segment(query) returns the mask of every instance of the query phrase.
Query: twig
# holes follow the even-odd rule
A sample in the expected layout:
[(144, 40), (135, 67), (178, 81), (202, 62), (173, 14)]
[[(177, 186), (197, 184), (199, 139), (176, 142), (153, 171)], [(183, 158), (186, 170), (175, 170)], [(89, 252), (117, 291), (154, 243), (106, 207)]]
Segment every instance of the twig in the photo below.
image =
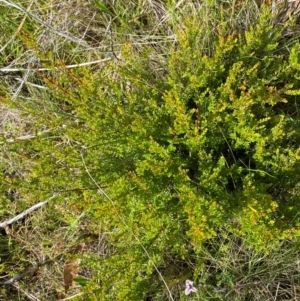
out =
[(70, 296), (66, 298), (62, 299), (63, 300), (70, 300), (82, 295), (84, 293), (81, 292), (79, 293), (78, 293), (72, 296)]
[(4, 282), (3, 285), (5, 286), (14, 284), (14, 283), (19, 281), (25, 277), (27, 276), (32, 277), (37, 271), (39, 267), (39, 265), (37, 264), (35, 265), (25, 269), (25, 271), (18, 275)]
[(277, 300), (278, 290), (279, 290), (280, 282), (278, 282), (276, 290), (276, 292), (274, 300)]
[[(104, 62), (111, 60), (113, 58), (104, 58), (106, 59), (96, 60), (94, 61), (77, 64), (74, 64), (65, 66), (65, 68), (72, 69), (70, 68), (75, 68), (83, 66), (87, 66)], [(29, 69), (27, 68), (15, 68), (3, 67), (5, 68), (0, 68), (0, 72), (4, 73), (15, 72), (26, 71)], [(59, 67), (55, 67), (53, 68), (34, 68), (35, 70), (40, 71), (44, 71), (59, 70)]]
[[(38, 262), (36, 262), (32, 265), (24, 269), (22, 273), (18, 275), (13, 277), (2, 284), (3, 286), (12, 285), (24, 278), (29, 276), (30, 277), (34, 276), (34, 275), (42, 265), (46, 264), (48, 261), (45, 256), (42, 256)], [(15, 286), (16, 288), (16, 285)]]
[(14, 78), (16, 81), (23, 82), (27, 85), (37, 88), (44, 90), (45, 90), (49, 89), (47, 87), (35, 84), (32, 83), (28, 81), (23, 80), (25, 79), (18, 78)]
[(41, 202), (35, 205), (21, 213), (14, 217), (4, 222), (0, 223), (0, 228), (4, 228), (9, 225), (21, 219), (35, 210), (41, 207), (46, 204), (51, 200), (57, 196), (57, 194), (53, 194), (49, 199), (43, 202)]
[(18, 97), (25, 83), (29, 77), (31, 70), (30, 65), (37, 59), (33, 57), (31, 58), (30, 58), (29, 62), (28, 67), (22, 79), (21, 78), (21, 82), (19, 86), (15, 92), (12, 96), (12, 100), (14, 103)]
[(48, 130), (41, 131), (36, 134), (37, 135), (32, 134), (28, 134), (28, 135), (21, 136), (14, 138), (9, 138), (4, 141), (0, 142), (0, 145), (6, 143), (13, 143), (17, 141), (27, 140), (35, 138), (42, 135), (43, 134), (51, 132), (52, 131), (48, 129)]

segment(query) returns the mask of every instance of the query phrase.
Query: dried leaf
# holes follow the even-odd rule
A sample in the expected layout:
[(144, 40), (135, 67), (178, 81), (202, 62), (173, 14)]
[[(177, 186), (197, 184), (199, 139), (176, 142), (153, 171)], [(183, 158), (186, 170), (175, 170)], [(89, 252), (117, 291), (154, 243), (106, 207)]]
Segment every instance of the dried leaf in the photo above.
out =
[(75, 249), (74, 248), (73, 254), (78, 254), (82, 252), (85, 246), (85, 245), (84, 241), (83, 243), (78, 244)]
[[(73, 280), (78, 274), (79, 270), (79, 267), (81, 260), (77, 258), (78, 259), (70, 260), (66, 261), (65, 265), (64, 266), (63, 275), (65, 290), (66, 294), (69, 289), (69, 288), (74, 286), (75, 284)], [(82, 252), (84, 248), (85, 244), (86, 243), (79, 243), (81, 244), (77, 245), (73, 252), (73, 254), (77, 254)]]
[(64, 278), (65, 291), (66, 293), (69, 289), (69, 288), (74, 286), (75, 284), (73, 280), (78, 274), (79, 270), (79, 265), (81, 261), (80, 259), (74, 259), (76, 260), (68, 261), (66, 262), (64, 266), (63, 278)]

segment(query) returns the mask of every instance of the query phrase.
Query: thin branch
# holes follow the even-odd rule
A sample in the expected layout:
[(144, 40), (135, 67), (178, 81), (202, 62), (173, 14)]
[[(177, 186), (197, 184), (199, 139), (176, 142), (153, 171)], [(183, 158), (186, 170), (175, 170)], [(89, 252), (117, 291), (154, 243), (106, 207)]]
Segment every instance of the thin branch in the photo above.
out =
[(43, 206), (49, 202), (51, 200), (57, 196), (59, 194), (53, 194), (49, 199), (43, 202), (41, 202), (35, 205), (21, 213), (14, 217), (4, 222), (0, 223), (0, 228), (4, 228), (9, 225), (23, 218), (27, 215), (34, 211), (35, 210)]
[(19, 86), (15, 92), (12, 96), (12, 100), (14, 103), (18, 97), (25, 83), (29, 77), (31, 70), (30, 65), (36, 60), (33, 56), (32, 58), (30, 58), (29, 62), (28, 67), (22, 78)]
[(14, 138), (9, 138), (4, 141), (0, 142), (0, 145), (6, 143), (13, 143), (17, 141), (21, 141), (26, 140), (33, 139), (37, 137), (42, 135), (43, 134), (51, 132), (52, 131), (48, 129), (48, 130), (41, 131), (36, 134), (37, 135), (30, 134), (22, 136), (21, 136)]
[(78, 293), (76, 294), (63, 299), (61, 300), (70, 300), (82, 295), (83, 295), (83, 292)]
[(23, 80), (25, 79), (18, 78), (14, 78), (16, 81), (23, 82), (27, 85), (30, 86), (44, 90), (45, 90), (49, 89), (47, 87), (35, 84), (32, 83), (28, 81)]
[(30, 266), (31, 267), (25, 269), (25, 271), (18, 275), (8, 280), (3, 283), (4, 286), (11, 285), (15, 283), (28, 276), (31, 277), (36, 273), (39, 268), (39, 265), (35, 264), (36, 265)]
[[(111, 58), (104, 58), (106, 59), (96, 60), (94, 61), (77, 64), (74, 64), (65, 66), (65, 68), (72, 69), (70, 68), (75, 68), (85, 66), (87, 66), (104, 62), (111, 60), (113, 59)], [(15, 72), (26, 71), (29, 69), (27, 68), (15, 68), (3, 67), (5, 68), (0, 68), (0, 72), (4, 73)], [(35, 70), (40, 71), (45, 71), (58, 70), (61, 68), (57, 67), (53, 67), (55, 68), (34, 68)]]

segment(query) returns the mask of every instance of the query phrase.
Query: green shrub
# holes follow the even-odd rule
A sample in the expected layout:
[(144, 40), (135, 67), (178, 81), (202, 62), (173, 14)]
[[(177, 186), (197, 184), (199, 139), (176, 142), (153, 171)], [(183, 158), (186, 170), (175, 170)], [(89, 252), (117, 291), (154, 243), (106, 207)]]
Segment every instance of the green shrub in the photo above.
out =
[[(37, 129), (46, 126), (51, 131), (14, 147), (25, 149), (35, 162), (31, 175), (27, 180), (34, 195), (40, 198), (54, 191), (61, 193), (60, 202), (67, 193), (70, 203), (85, 211), (93, 222), (101, 221), (104, 231), (111, 233), (109, 240), (115, 251), (99, 259), (99, 274), (94, 280), (101, 285), (90, 295), (91, 300), (140, 300), (149, 295), (155, 300), (166, 300), (170, 292), (179, 298), (178, 284), (189, 277), (199, 276), (189, 266), (199, 267), (202, 244), (217, 235), (219, 229), (228, 224), (233, 233), (248, 237), (246, 241), (260, 248), (266, 248), (266, 244), (271, 238), (282, 239), (298, 234), (299, 166), (299, 122), (298, 117), (299, 87), (299, 45), (291, 46), (290, 51), (279, 51), (277, 42), (282, 31), (271, 26), (266, 13), (245, 33), (227, 33), (226, 24), (219, 23), (210, 56), (201, 47), (201, 22), (195, 18), (189, 18), (179, 31), (177, 44), (168, 57), (168, 68), (159, 76), (151, 66), (155, 51), (148, 47), (138, 53), (129, 44), (125, 45), (121, 61), (108, 61), (97, 71), (82, 67), (72, 71), (62, 65), (59, 73), (39, 74), (49, 89), (42, 102), (37, 98), (27, 102), (27, 108), (37, 119)], [(162, 276), (167, 285), (163, 287)], [(106, 187), (104, 193), (100, 187)], [(161, 275), (157, 275), (157, 266)]]

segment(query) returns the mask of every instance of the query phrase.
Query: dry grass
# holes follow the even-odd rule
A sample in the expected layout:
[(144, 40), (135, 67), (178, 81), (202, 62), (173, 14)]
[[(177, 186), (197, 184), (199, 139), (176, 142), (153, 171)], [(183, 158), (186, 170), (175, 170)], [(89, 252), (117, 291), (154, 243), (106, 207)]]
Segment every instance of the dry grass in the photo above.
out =
[[(86, 277), (91, 277), (97, 272), (86, 265), (86, 260), (91, 256), (105, 256), (107, 250), (106, 235), (101, 233), (101, 226), (96, 233), (95, 226), (92, 233), (89, 226), (91, 222), (85, 217), (81, 215), (77, 216), (74, 212), (64, 213), (69, 217), (69, 222), (66, 221), (63, 211), (67, 209), (65, 205), (60, 206), (56, 205), (53, 209), (45, 207), (27, 217), (22, 221), (15, 224), (7, 231), (10, 238), (10, 246), (7, 245), (7, 256), (6, 269), (11, 271), (4, 279), (6, 281), (11, 277), (21, 274), (27, 268), (29, 268), (39, 263), (40, 267), (34, 275), (26, 277), (19, 282), (7, 287), (3, 292), (5, 300), (12, 300), (18, 293), (25, 301), (29, 294), (40, 300), (55, 300), (60, 296), (66, 296), (70, 297), (81, 292), (78, 285), (69, 289), (66, 295), (63, 278), (64, 272), (64, 267), (67, 261), (71, 259), (76, 260), (80, 257), (82, 262), (79, 267), (79, 275)], [(85, 243), (84, 253), (75, 257), (72, 255), (78, 243)], [(7, 244), (9, 242), (2, 239), (3, 243)], [(73, 217), (73, 221), (70, 220), (70, 213)]]

